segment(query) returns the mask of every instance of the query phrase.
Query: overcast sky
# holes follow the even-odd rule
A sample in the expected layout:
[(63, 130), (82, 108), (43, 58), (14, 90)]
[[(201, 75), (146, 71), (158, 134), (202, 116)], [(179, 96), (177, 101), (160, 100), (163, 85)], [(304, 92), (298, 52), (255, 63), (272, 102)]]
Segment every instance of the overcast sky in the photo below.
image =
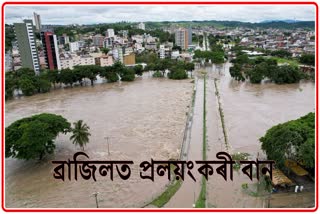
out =
[(227, 20), (234, 21), (257, 22), (268, 20), (278, 20), (293, 19), (307, 21), (315, 19), (315, 7), (311, 5), (279, 5), (275, 6), (271, 5), (227, 5), (197, 6), (193, 5), (157, 6), (108, 6), (104, 5), (96, 6), (17, 6), (7, 5), (5, 8), (5, 23), (10, 24), (16, 22), (20, 22), (24, 19), (29, 18), (33, 18), (33, 11), (41, 15), (42, 24), (84, 24), (109, 23), (123, 21), (135, 22), (146, 21), (180, 21), (203, 20)]

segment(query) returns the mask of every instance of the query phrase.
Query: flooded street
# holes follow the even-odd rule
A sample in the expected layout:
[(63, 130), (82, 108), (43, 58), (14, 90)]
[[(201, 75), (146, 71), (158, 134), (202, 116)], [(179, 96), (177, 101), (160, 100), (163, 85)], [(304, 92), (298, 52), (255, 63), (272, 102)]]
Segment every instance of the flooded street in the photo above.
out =
[(229, 141), (234, 152), (247, 152), (256, 156), (260, 149), (259, 138), (263, 136), (268, 129), (277, 124), (293, 120), (305, 115), (310, 112), (315, 112), (315, 83), (309, 82), (303, 82), (295, 84), (289, 84), (279, 85), (271, 83), (259, 84), (243, 83), (232, 80), (228, 71), (230, 64), (226, 64), (224, 74), (220, 78), (220, 91), (221, 101), (223, 106)]
[[(196, 78), (196, 91), (194, 107), (193, 112), (193, 120), (190, 132), (190, 140), (186, 142), (187, 150), (188, 152), (186, 160), (194, 161), (197, 160), (202, 160), (203, 126), (203, 110), (204, 88), (204, 78)], [(194, 168), (193, 174), (197, 182), (194, 182), (188, 175), (185, 179), (180, 188), (166, 205), (165, 207), (175, 207), (192, 208), (195, 203), (200, 192), (201, 186), (201, 176)]]
[[(60, 180), (55, 180), (52, 175), (54, 166), (50, 161), (71, 159), (76, 151), (80, 151), (80, 147), (76, 149), (69, 139), (70, 135), (60, 135), (56, 141), (57, 148), (54, 156), (47, 156), (43, 162), (6, 159), (5, 183), (6, 187), (5, 202), (6, 207), (96, 207), (95, 200), (91, 193), (99, 192), (99, 207), (140, 207), (149, 202), (163, 191), (168, 181), (165, 177), (155, 176), (155, 182), (148, 180), (141, 180), (139, 174), (139, 162), (152, 159), (167, 160), (171, 158), (178, 159), (188, 110), (191, 100), (193, 85), (190, 80), (175, 81), (166, 79), (156, 79), (146, 76), (130, 83), (97, 84), (93, 87), (78, 87), (70, 89), (58, 89), (46, 94), (41, 94), (30, 97), (26, 97), (6, 102), (5, 111), (5, 122), (6, 126), (21, 118), (44, 112), (52, 113), (61, 115), (71, 122), (81, 119), (90, 126), (91, 138), (85, 149), (91, 160), (131, 160), (135, 162), (131, 169), (131, 177), (125, 182), (116, 175), (113, 182), (107, 177), (96, 176), (98, 181), (78, 179), (78, 181)], [(105, 137), (110, 137), (110, 157), (107, 151), (107, 145)]]
[[(315, 83), (309, 82), (294, 84), (278, 85), (270, 83), (256, 85), (247, 82), (243, 83), (232, 80), (228, 70), (231, 64), (227, 64), (220, 71), (214, 67), (206, 67), (209, 76), (207, 86), (207, 118), (208, 148), (207, 159), (216, 159), (215, 154), (220, 151), (228, 151), (230, 155), (239, 152), (245, 152), (250, 154), (250, 159), (255, 159), (259, 154), (259, 158), (264, 157), (261, 150), (261, 144), (258, 139), (263, 136), (268, 129), (277, 124), (296, 119), (310, 112), (315, 112)], [(207, 186), (207, 207), (227, 208), (228, 207), (245, 208), (266, 207), (264, 198), (251, 196), (246, 193), (242, 190), (242, 184), (256, 185), (257, 179), (252, 181), (240, 171), (234, 171), (233, 181), (228, 180), (227, 182), (219, 175), (215, 174), (209, 178)], [(271, 200), (271, 206), (278, 207), (281, 203), (284, 208), (291, 206), (302, 207), (310, 206), (310, 204), (301, 203), (301, 196), (291, 195), (291, 197), (281, 197), (281, 202), (280, 204), (278, 194), (273, 194)], [(214, 78), (217, 78), (217, 84), (220, 96), (220, 100), (223, 111), (229, 149), (226, 148), (218, 107), (218, 102), (214, 85)], [(303, 195), (305, 201), (314, 201), (314, 189), (309, 192), (298, 193)]]

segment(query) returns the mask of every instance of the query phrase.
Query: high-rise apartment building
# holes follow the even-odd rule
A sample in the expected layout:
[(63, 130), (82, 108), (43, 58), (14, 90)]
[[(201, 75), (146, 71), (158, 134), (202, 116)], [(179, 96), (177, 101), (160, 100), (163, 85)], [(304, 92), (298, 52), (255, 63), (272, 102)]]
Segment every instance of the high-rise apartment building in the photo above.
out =
[(40, 31), (42, 27), (41, 24), (41, 20), (40, 15), (34, 12), (34, 20), (36, 28), (36, 30)]
[(191, 28), (185, 29), (186, 28), (181, 28), (177, 30), (176, 29), (175, 36), (175, 41), (176, 45), (182, 48), (183, 49), (187, 49), (189, 44), (190, 46), (192, 43), (192, 32)]
[(18, 47), (20, 54), (22, 65), (22, 67), (29, 68), (34, 70), (36, 74), (39, 74), (40, 70), (39, 60), (38, 53), (36, 47), (34, 28), (32, 20), (24, 20), (24, 22), (22, 23), (14, 23), (14, 27), (17, 41)]
[(188, 45), (192, 45), (192, 29), (190, 26), (188, 29)]
[(57, 40), (57, 36), (55, 35), (51, 32), (47, 31), (48, 32), (41, 32), (41, 39), (42, 41), (45, 58), (46, 67), (50, 70), (60, 70), (61, 68), (59, 56), (58, 44)]

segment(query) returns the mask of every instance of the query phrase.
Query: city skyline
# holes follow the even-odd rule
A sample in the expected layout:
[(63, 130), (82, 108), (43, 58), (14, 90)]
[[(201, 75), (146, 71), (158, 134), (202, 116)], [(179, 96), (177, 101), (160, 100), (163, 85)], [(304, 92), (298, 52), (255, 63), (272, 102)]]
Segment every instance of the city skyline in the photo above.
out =
[(228, 5), (200, 6), (189, 5), (151, 6), (146, 5), (136, 6), (119, 6), (104, 5), (100, 6), (63, 6), (63, 11), (60, 6), (5, 6), (5, 24), (11, 24), (15, 22), (20, 22), (24, 19), (32, 19), (33, 11), (42, 16), (42, 24), (60, 24), (64, 25), (71, 24), (88, 24), (111, 23), (125, 21), (129, 22), (164, 21), (203, 21), (207, 20), (228, 21), (236, 21), (256, 23), (268, 20), (288, 20), (311, 21), (315, 21), (315, 7), (312, 5), (305, 6), (291, 5), (279, 5), (275, 6), (267, 5), (242, 5), (244, 6)]

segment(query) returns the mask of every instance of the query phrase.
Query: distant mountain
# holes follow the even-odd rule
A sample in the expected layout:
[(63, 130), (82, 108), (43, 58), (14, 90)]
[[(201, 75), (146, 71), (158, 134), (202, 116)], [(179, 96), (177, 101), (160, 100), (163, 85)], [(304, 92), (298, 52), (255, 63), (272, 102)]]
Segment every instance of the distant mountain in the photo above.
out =
[(259, 22), (262, 23), (266, 23), (279, 22), (292, 23), (303, 22), (300, 20), (294, 20), (289, 19), (285, 20), (266, 20)]

